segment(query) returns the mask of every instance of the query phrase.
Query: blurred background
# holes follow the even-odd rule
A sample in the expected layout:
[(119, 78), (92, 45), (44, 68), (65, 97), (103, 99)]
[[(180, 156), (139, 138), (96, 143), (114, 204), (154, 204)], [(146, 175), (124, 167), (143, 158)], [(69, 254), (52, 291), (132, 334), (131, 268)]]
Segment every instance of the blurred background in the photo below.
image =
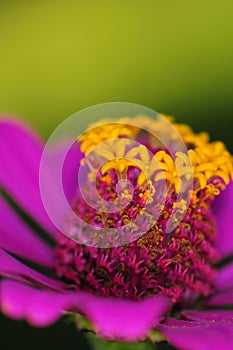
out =
[[(47, 138), (58, 124), (72, 114), (83, 108), (99, 103), (117, 101), (138, 103), (168, 114), (174, 115), (178, 121), (190, 124), (197, 131), (208, 130), (213, 139), (224, 140), (229, 149), (233, 151), (233, 24), (233, 0), (189, 0), (107, 0), (42, 0), (38, 1), (14, 0), (0, 0), (0, 112), (4, 114), (14, 114), (27, 121), (42, 135)], [(6, 320), (3, 316), (0, 321), (1, 339), (8, 339), (8, 349), (13, 349), (13, 343), (22, 348), (31, 343), (31, 348), (48, 349), (52, 346), (64, 349), (70, 346), (83, 350), (88, 348), (84, 338), (71, 327), (65, 327), (61, 322), (47, 330), (34, 330), (24, 324)]]

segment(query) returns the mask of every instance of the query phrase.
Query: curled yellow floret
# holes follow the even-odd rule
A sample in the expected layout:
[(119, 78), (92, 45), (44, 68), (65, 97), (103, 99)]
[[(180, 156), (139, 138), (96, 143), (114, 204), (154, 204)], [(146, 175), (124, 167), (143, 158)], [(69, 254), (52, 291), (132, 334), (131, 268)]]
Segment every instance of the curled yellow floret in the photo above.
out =
[(121, 123), (117, 123), (115, 124), (112, 123), (108, 124), (100, 125), (90, 129), (85, 133), (78, 138), (78, 142), (81, 144), (80, 149), (84, 154), (87, 154), (93, 150), (96, 146), (105, 141), (113, 139), (117, 139), (117, 138), (126, 136), (129, 137), (133, 137), (133, 136), (135, 132), (133, 129), (126, 125)]
[[(86, 155), (91, 152), (103, 160), (101, 167), (102, 176), (105, 176), (109, 170), (113, 170), (120, 174), (126, 173), (130, 167), (137, 167), (140, 171), (137, 181), (139, 186), (150, 181), (154, 184), (165, 180), (171, 190), (173, 188), (176, 193), (180, 193), (189, 186), (195, 194), (204, 189), (209, 196), (215, 196), (219, 194), (231, 180), (233, 173), (233, 162), (232, 157), (222, 142), (210, 142), (208, 133), (203, 132), (196, 135), (188, 125), (175, 123), (172, 117), (160, 115), (154, 120), (144, 115), (139, 115), (134, 118), (126, 117), (122, 117), (116, 121), (104, 119), (102, 123), (96, 124), (83, 135), (79, 137), (80, 149)], [(169, 153), (169, 147), (174, 148), (177, 142), (184, 146), (180, 150), (173, 153)], [(141, 141), (145, 135), (147, 132), (147, 144), (143, 144)]]

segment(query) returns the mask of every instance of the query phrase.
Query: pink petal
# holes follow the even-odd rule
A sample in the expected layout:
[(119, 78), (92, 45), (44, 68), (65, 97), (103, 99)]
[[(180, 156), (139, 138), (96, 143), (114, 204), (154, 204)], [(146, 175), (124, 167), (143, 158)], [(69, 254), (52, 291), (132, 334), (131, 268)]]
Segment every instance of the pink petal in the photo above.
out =
[(18, 121), (11, 119), (0, 119), (0, 149), (1, 147), (0, 160), (1, 165), (0, 170), (0, 186), (9, 193), (16, 202), (39, 223), (47, 230), (55, 236), (57, 236), (57, 231), (45, 211), (41, 199), (39, 188), (39, 168), (43, 145), (42, 141), (26, 126)]
[(214, 205), (214, 209), (217, 222), (217, 227), (219, 234), (217, 242), (217, 247), (222, 256), (226, 256), (232, 254), (233, 254), (233, 214), (232, 216), (233, 210), (233, 183), (232, 181), (226, 189), (220, 196), (216, 198)]
[(158, 326), (159, 331), (165, 336), (169, 343), (181, 350), (211, 350), (215, 349), (228, 350), (232, 348), (233, 324), (225, 324), (224, 322), (215, 324), (213, 321), (202, 323), (186, 321), (181, 320), (169, 319), (166, 323)]
[(0, 212), (4, 220), (0, 220), (0, 247), (12, 253), (36, 263), (43, 265), (47, 267), (52, 267), (54, 263), (53, 249), (51, 248), (31, 230), (13, 210), (0, 195)]
[(60, 290), (63, 288), (63, 284), (59, 281), (57, 281), (38, 272), (20, 262), (0, 248), (0, 276), (9, 277), (21, 281), (25, 283), (29, 283), (33, 285), (37, 285), (52, 289), (53, 290)]
[(71, 292), (64, 294), (47, 291), (40, 291), (30, 287), (8, 280), (2, 280), (0, 287), (0, 301), (5, 314), (16, 319), (25, 319), (34, 326), (46, 326), (57, 320), (62, 314), (62, 310), (75, 311), (80, 311), (90, 319), (94, 326), (97, 333), (106, 339), (130, 341), (135, 341), (139, 340), (147, 335), (149, 330), (158, 324), (161, 318), (168, 310), (170, 306), (170, 301), (166, 298), (156, 296), (139, 302), (105, 298), (94, 295), (84, 292)]

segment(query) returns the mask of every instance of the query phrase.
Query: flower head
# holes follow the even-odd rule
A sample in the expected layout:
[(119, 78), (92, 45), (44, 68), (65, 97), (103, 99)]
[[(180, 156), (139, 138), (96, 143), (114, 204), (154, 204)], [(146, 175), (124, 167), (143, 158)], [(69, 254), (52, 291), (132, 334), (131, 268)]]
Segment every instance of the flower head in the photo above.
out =
[[(210, 142), (207, 133), (195, 134), (188, 126), (174, 123), (171, 117), (165, 119), (172, 129), (161, 127), (164, 117), (154, 121), (144, 115), (133, 118), (125, 117), (116, 121), (106, 120), (94, 125), (78, 138), (70, 152), (58, 148), (52, 155), (46, 169), (47, 190), (53, 200), (55, 213), (62, 220), (63, 229), (60, 233), (50, 220), (42, 204), (39, 186), (39, 169), (44, 144), (24, 126), (15, 121), (2, 119), (0, 123), (0, 141), (2, 148), (0, 176), (0, 207), (5, 219), (0, 225), (0, 274), (4, 277), (0, 285), (0, 304), (4, 313), (16, 319), (26, 318), (32, 325), (45, 326), (55, 321), (61, 314), (61, 310), (85, 315), (93, 325), (95, 331), (102, 337), (113, 340), (137, 341), (149, 336), (151, 329), (156, 328), (173, 344), (183, 349), (199, 349), (203, 340), (202, 336), (214, 329), (218, 339), (224, 339), (224, 332), (233, 332), (233, 313), (229, 311), (203, 311), (206, 304), (215, 306), (233, 303), (233, 283), (229, 280), (233, 275), (233, 268), (231, 264), (218, 269), (218, 262), (233, 251), (233, 244), (229, 239), (232, 233), (231, 224), (233, 158), (221, 142)], [(64, 190), (69, 198), (70, 211), (64, 211), (56, 192), (51, 193), (53, 177), (53, 170), (59, 157), (64, 157)], [(47, 276), (28, 266), (27, 262), (44, 266), (48, 272)], [(23, 211), (31, 218), (25, 221), (19, 214)], [(79, 186), (75, 186), (78, 160)], [(42, 238), (45, 234), (49, 237), (50, 245)], [(32, 218), (38, 225), (31, 225)], [(15, 212), (16, 206), (22, 208)], [(37, 234), (43, 230), (43, 236)], [(224, 297), (227, 291), (228, 301)], [(11, 150), (17, 149), (17, 154)]]
[[(215, 221), (211, 204), (215, 197), (229, 183), (232, 170), (231, 157), (222, 143), (209, 143), (207, 137), (199, 139), (190, 129), (184, 131), (186, 147), (185, 152), (177, 151), (174, 157), (143, 129), (132, 125), (132, 120), (127, 119), (124, 126), (120, 119), (116, 125), (110, 123), (92, 128), (79, 138), (80, 148), (86, 156), (81, 166), (87, 165), (85, 180), (82, 184), (82, 192), (86, 193), (84, 199), (81, 192), (76, 193), (72, 208), (81, 221), (67, 220), (65, 231), (69, 237), (62, 235), (56, 249), (56, 270), (59, 277), (63, 277), (76, 290), (82, 289), (108, 297), (112, 296), (139, 300), (152, 295), (166, 295), (174, 302), (181, 301), (184, 295), (209, 295), (213, 289), (213, 283), (216, 272), (214, 266), (220, 257), (215, 247), (216, 233)], [(83, 234), (83, 221), (93, 227), (93, 235), (99, 247), (90, 247), (77, 242), (80, 232)], [(149, 120), (146, 116), (135, 119), (138, 125), (149, 124)], [(109, 202), (119, 207), (119, 211), (106, 211)], [(173, 230), (167, 231), (168, 220), (173, 213)], [(117, 240), (123, 237), (128, 244), (123, 245)], [(177, 130), (183, 132), (184, 127), (176, 125)], [(138, 239), (135, 234), (139, 229), (142, 233)], [(190, 179), (194, 179), (194, 189), (191, 186)], [(186, 189), (182, 188), (186, 179)], [(76, 241), (70, 239), (69, 232)], [(98, 228), (105, 229), (104, 234)], [(159, 121), (154, 121), (155, 128)], [(179, 198), (180, 190), (183, 195)]]

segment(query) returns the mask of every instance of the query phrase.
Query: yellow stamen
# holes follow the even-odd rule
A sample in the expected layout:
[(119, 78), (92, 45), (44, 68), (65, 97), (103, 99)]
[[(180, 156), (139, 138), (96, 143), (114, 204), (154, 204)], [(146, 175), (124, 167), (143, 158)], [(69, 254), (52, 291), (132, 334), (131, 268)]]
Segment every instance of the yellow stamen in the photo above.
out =
[[(141, 170), (138, 179), (138, 185), (140, 186), (151, 180), (155, 182), (165, 180), (170, 187), (174, 189), (176, 193), (180, 192), (185, 183), (194, 179), (194, 194), (201, 190), (205, 190), (208, 196), (213, 196), (218, 195), (223, 188), (228, 184), (233, 177), (233, 158), (227, 150), (222, 142), (209, 142), (209, 135), (204, 132), (195, 134), (190, 127), (184, 124), (178, 124), (174, 122), (172, 117), (164, 117), (173, 125), (169, 131), (165, 126), (163, 118), (158, 117), (155, 121), (144, 115), (139, 115), (134, 118), (126, 117), (118, 119), (116, 124), (114, 120), (105, 120), (96, 125), (79, 138), (81, 150), (86, 155), (91, 151), (107, 162), (100, 168), (103, 175), (107, 173), (110, 169), (114, 169), (121, 174), (126, 173), (129, 166), (136, 166)], [(140, 145), (135, 147), (131, 147), (132, 139), (137, 141), (137, 135), (141, 133), (141, 128), (150, 132), (149, 139), (156, 147), (162, 148), (160, 139), (175, 142), (180, 134), (188, 149), (187, 153), (181, 152), (177, 152), (174, 157), (162, 150), (152, 155), (144, 145)], [(100, 125), (104, 122), (109, 124)]]
[(94, 127), (94, 128), (89, 129), (86, 133), (82, 135), (78, 138), (78, 142), (81, 144), (80, 148), (81, 152), (85, 153), (86, 156), (90, 151), (91, 151), (99, 144), (103, 142), (108, 140), (112, 140), (125, 136), (129, 137), (133, 137), (135, 133), (135, 129), (133, 127), (119, 123), (111, 123), (109, 124), (99, 125)]

